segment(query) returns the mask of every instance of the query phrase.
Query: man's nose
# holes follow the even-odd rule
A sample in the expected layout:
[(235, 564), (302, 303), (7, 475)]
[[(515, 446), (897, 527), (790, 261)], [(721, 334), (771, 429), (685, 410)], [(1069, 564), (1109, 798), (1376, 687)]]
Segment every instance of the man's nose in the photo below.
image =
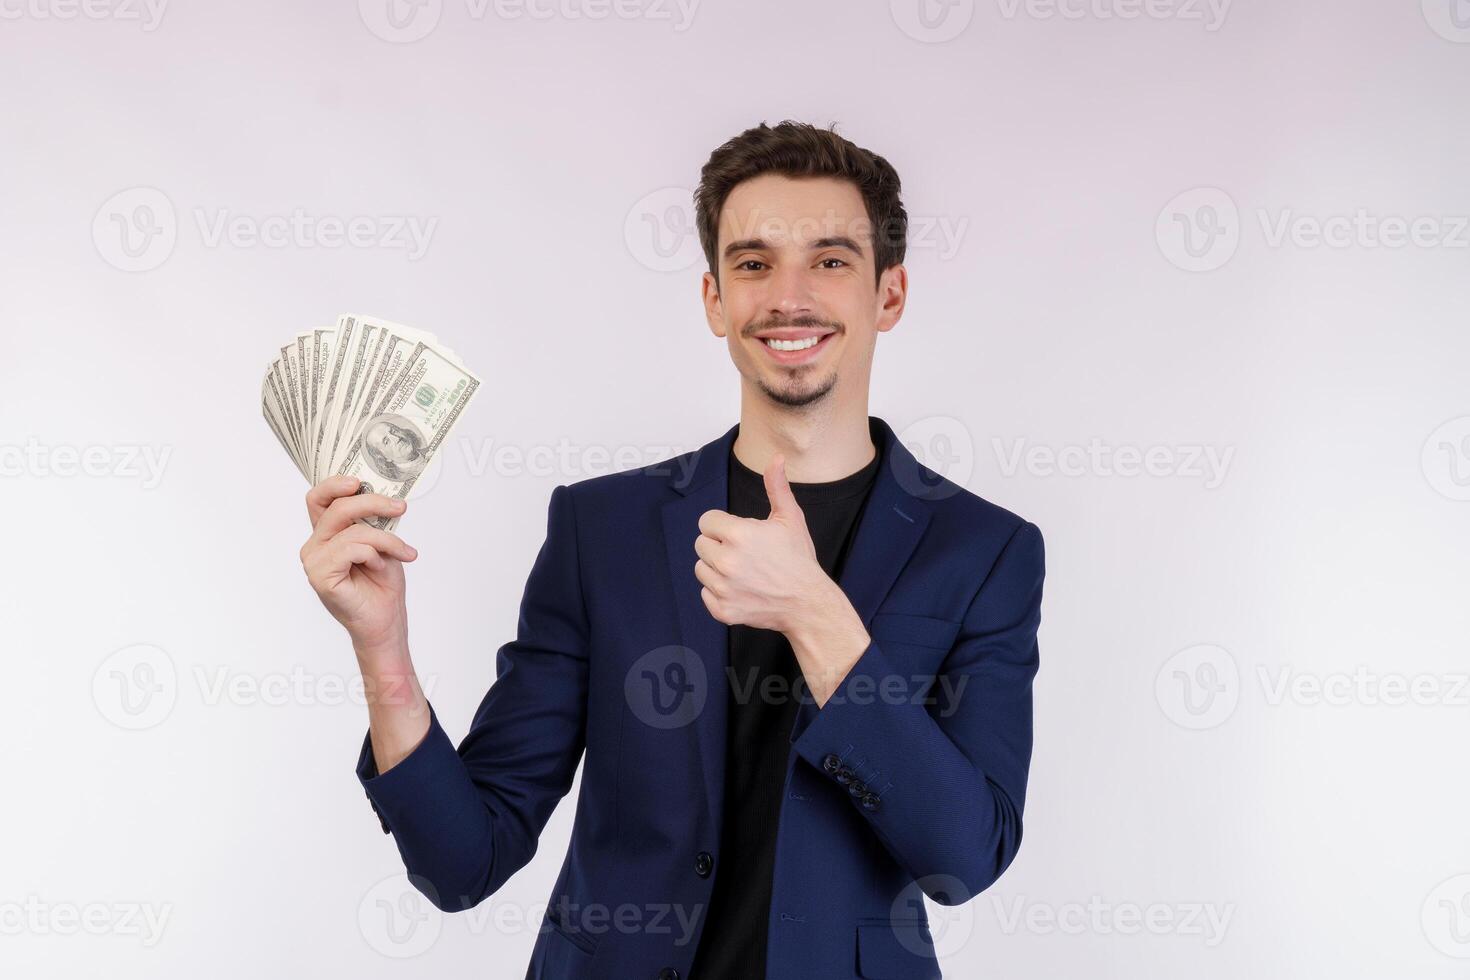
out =
[(767, 305), (770, 316), (779, 322), (813, 314), (814, 304), (810, 279), (805, 268), (797, 264), (782, 266), (770, 280), (770, 292)]

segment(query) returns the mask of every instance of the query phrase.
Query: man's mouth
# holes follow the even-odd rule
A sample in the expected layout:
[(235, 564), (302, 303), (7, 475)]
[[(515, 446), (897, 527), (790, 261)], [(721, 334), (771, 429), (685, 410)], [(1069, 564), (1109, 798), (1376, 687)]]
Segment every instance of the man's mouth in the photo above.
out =
[(799, 363), (815, 358), (835, 331), (811, 328), (781, 328), (758, 332), (755, 337), (779, 363)]
[(816, 345), (821, 338), (814, 336), (798, 340), (783, 340), (776, 338), (769, 338), (764, 341), (772, 350), (792, 351), (803, 350)]

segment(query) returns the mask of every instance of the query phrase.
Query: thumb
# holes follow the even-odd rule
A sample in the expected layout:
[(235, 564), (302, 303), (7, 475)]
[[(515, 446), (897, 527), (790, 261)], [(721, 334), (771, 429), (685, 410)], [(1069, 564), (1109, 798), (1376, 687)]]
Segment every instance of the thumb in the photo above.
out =
[(804, 518), (786, 476), (784, 455), (776, 452), (764, 473), (764, 482), (771, 509), (770, 517), (779, 519), (802, 518), (804, 524)]

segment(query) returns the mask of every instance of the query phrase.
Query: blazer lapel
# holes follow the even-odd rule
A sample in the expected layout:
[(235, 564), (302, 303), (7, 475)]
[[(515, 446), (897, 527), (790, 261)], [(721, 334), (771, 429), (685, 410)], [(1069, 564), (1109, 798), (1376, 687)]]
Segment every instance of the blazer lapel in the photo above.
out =
[[(838, 582), (866, 628), (870, 628), (874, 614), (907, 563), (930, 521), (932, 509), (926, 498), (938, 489), (931, 476), (926, 478), (920, 465), (884, 420), (870, 416), (870, 427), (877, 450), (883, 457)], [(794, 742), (818, 712), (815, 703), (808, 694), (802, 698), (790, 735)]]
[(883, 420), (870, 416), (870, 425), (877, 450), (883, 457), (844, 567), (839, 576), (839, 583), (867, 628), (881, 601), (887, 595), (918, 543), (931, 517), (930, 504), (912, 490), (922, 492), (933, 486), (923, 481), (917, 461)]
[(710, 816), (718, 827), (722, 804), (726, 748), (728, 627), (711, 616), (701, 597), (702, 585), (693, 572), (697, 557), (693, 546), (699, 534), (698, 522), (701, 515), (711, 509), (728, 510), (728, 463), (730, 448), (738, 431), (738, 424), (717, 439), (698, 450), (694, 467), (686, 479), (681, 475), (689, 470), (676, 467), (671, 487), (681, 495), (663, 506), (662, 515), (666, 551), (683, 645), (693, 651), (704, 668), (705, 704), (692, 722)]

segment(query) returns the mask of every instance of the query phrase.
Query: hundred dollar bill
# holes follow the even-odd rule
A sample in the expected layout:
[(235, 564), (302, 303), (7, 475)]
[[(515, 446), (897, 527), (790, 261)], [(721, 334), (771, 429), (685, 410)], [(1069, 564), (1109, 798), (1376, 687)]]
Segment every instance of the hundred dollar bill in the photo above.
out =
[[(384, 394), (404, 364), (404, 360), (415, 348), (415, 343), (381, 323), (365, 322), (365, 325), (375, 327), (376, 334), (362, 384), (344, 424), (344, 432), (354, 436), (361, 432), (375, 406), (381, 402)], [(351, 450), (351, 441), (342, 444), (343, 459)], [(424, 341), (418, 341), (424, 346), (430, 346)]]
[(347, 424), (353, 404), (358, 400), (369, 368), (374, 340), (379, 331), (370, 324), (356, 323), (356, 337), (348, 344), (347, 359), (341, 388), (335, 398), (322, 443), (322, 451), (326, 454), (328, 472), (336, 473), (351, 431)]
[(275, 396), (271, 389), (274, 384), (274, 379), (269, 370), (262, 384), (262, 412), (268, 425), (287, 454), (294, 462), (296, 458), (296, 452), (291, 438), (288, 434), (274, 406)]
[(323, 381), (326, 367), (330, 357), (330, 349), (336, 334), (333, 328), (314, 328), (306, 348), (310, 356), (308, 376), (308, 424), (306, 433), (308, 473), (309, 481), (314, 484), (320, 479), (318, 473), (319, 463), (314, 435), (318, 427), (318, 417), (324, 408), (323, 393)]
[[(374, 317), (343, 314), (333, 327), (320, 327), (297, 334), (268, 365), (262, 384), (262, 414), (273, 435), (309, 483), (316, 484), (332, 473), (352, 472), (363, 489), (407, 498), (481, 383), (455, 352), (429, 333)], [(391, 530), (397, 520), (367, 522)]]
[[(354, 476), (359, 482), (359, 492), (374, 492), (405, 500), (479, 387), (480, 379), (450, 356), (422, 339), (405, 348), (398, 368), (390, 373), (380, 395), (372, 400), (353, 433), (338, 473)], [(371, 518), (364, 522), (383, 530), (393, 530), (398, 518)]]
[(267, 379), (277, 417), (285, 434), (289, 437), (293, 448), (292, 457), (298, 468), (304, 470), (302, 462), (302, 450), (296, 430), (294, 415), (291, 410), (285, 377), (285, 370), (279, 358), (272, 363)]

